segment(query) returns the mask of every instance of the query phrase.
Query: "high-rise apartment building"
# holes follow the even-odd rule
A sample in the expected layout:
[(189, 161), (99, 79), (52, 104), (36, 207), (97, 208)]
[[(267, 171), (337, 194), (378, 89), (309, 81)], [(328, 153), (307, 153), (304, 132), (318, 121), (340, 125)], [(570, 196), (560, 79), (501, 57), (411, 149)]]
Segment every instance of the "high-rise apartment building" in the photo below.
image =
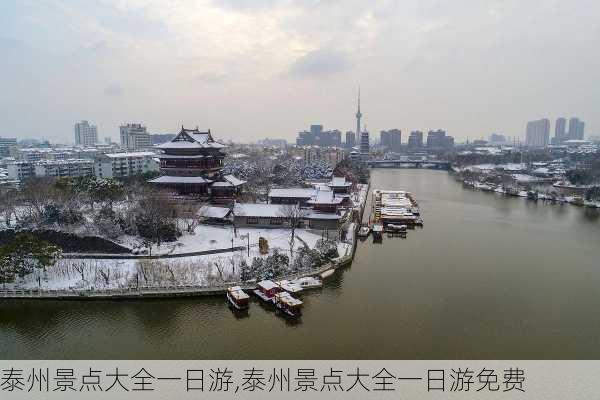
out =
[(75, 144), (82, 146), (95, 146), (98, 141), (97, 127), (94, 125), (90, 125), (88, 121), (84, 120), (75, 124), (74, 128)]
[(412, 131), (408, 139), (408, 148), (412, 150), (417, 150), (422, 148), (423, 146), (423, 133), (424, 132), (416, 130), (418, 131)]
[(148, 148), (152, 146), (151, 135), (147, 131), (146, 127), (141, 124), (137, 123), (129, 123), (120, 126), (120, 140), (121, 146), (129, 150), (135, 151)]
[(534, 121), (528, 121), (526, 129), (526, 146), (531, 147), (545, 147), (549, 144), (550, 130), (550, 121), (546, 118)]
[(454, 146), (454, 137), (446, 135), (446, 131), (439, 129), (437, 130), (429, 130), (427, 137), (427, 148), (433, 150), (443, 150), (452, 149)]
[(400, 152), (401, 148), (401, 130), (397, 129), (393, 129), (386, 131), (380, 131), (380, 144), (387, 150), (393, 152)]
[(569, 124), (568, 139), (571, 140), (583, 140), (584, 136), (584, 130), (585, 124), (583, 121), (579, 120), (579, 118), (574, 117), (569, 119)]
[(558, 145), (562, 144), (563, 141), (566, 140), (566, 119), (561, 117), (556, 120), (555, 125), (555, 129), (554, 144)]
[(356, 144), (356, 137), (355, 133), (351, 131), (347, 131), (346, 133), (345, 140), (345, 147), (347, 148), (351, 148), (355, 146)]

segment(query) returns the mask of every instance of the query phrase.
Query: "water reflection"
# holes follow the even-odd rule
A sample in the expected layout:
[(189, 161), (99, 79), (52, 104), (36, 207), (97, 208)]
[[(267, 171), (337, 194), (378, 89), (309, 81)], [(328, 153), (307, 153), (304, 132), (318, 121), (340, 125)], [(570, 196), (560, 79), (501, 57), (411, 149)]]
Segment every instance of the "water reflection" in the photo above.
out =
[(359, 242), (354, 262), (325, 281), (322, 289), (301, 293), (304, 309), (301, 319), (293, 320), (281, 316), (273, 307), (252, 298), (248, 314), (231, 313), (224, 297), (122, 302), (0, 302), (0, 355), (4, 358), (232, 358), (289, 359), (300, 358), (337, 359), (440, 358), (600, 358), (600, 320), (593, 317), (600, 306), (598, 293), (600, 248), (600, 210), (532, 201), (465, 189), (444, 172), (419, 170), (374, 170), (372, 176), (372, 188), (406, 189), (414, 193), (423, 213), (425, 228), (408, 231), (406, 239), (384, 236), (382, 243), (373, 244), (371, 238)]

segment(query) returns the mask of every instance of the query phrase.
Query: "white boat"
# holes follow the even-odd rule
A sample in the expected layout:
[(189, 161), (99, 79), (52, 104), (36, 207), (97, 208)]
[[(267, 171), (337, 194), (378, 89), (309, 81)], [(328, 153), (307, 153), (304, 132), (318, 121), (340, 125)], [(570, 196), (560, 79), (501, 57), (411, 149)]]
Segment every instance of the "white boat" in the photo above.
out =
[(306, 277), (295, 279), (290, 282), (294, 285), (299, 286), (304, 289), (306, 289), (322, 287), (323, 284), (321, 280), (315, 277), (312, 277), (308, 276), (310, 277)]
[(249, 296), (244, 292), (240, 286), (236, 286), (232, 287), (228, 287), (226, 297), (229, 302), (235, 309), (240, 310), (244, 310), (249, 308)]
[(388, 230), (393, 231), (402, 232), (406, 232), (407, 228), (407, 225), (400, 225), (392, 224), (388, 224), (387, 226)]
[(297, 317), (301, 315), (301, 309), (303, 302), (293, 297), (287, 292), (281, 292), (274, 295), (274, 300), (273, 300), (276, 306), (287, 315), (291, 317)]
[(281, 289), (291, 294), (293, 293), (297, 293), (303, 290), (304, 289), (300, 286), (294, 283), (287, 280), (283, 280), (275, 282)]
[(324, 279), (330, 276), (334, 273), (334, 269), (330, 269), (321, 273), (320, 276), (321, 279)]
[(370, 232), (370, 228), (367, 226), (361, 226), (359, 230), (358, 235), (360, 237), (366, 237), (368, 236)]

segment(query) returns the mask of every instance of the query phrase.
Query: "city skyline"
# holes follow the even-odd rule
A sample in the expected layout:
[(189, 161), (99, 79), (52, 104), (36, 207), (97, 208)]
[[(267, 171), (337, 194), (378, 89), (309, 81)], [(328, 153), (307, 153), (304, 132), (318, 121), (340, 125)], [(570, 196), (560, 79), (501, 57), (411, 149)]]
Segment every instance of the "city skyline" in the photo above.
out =
[[(3, 122), (0, 137), (43, 137), (56, 142), (69, 142), (74, 122), (84, 119), (97, 124), (99, 136), (116, 138), (122, 121), (142, 121), (152, 133), (174, 132), (180, 124), (208, 126), (223, 138), (249, 143), (265, 137), (283, 137), (292, 141), (297, 131), (313, 120), (344, 132), (355, 129), (356, 87), (361, 84), (363, 117), (371, 133), (396, 127), (406, 132), (442, 128), (459, 141), (486, 137), (494, 131), (513, 137), (524, 137), (523, 124), (534, 116), (576, 115), (586, 122), (586, 133), (598, 134), (600, 125), (594, 106), (600, 103), (600, 89), (594, 84), (600, 77), (600, 57), (594, 50), (600, 43), (600, 5), (505, 3), (439, 5), (433, 1), (399, 4), (383, 2), (367, 3), (357, 1), (320, 3), (281, 1), (235, 2), (225, 0), (160, 3), (145, 0), (84, 5), (70, 0), (46, 2), (43, 6), (10, 0), (0, 4), (0, 52), (5, 60), (0, 71), (6, 78), (5, 96), (0, 101)], [(562, 30), (539, 29), (537, 21), (548, 27), (560, 25)], [(557, 60), (556, 55), (566, 52), (580, 55)], [(540, 65), (544, 65), (544, 74), (539, 74)]]

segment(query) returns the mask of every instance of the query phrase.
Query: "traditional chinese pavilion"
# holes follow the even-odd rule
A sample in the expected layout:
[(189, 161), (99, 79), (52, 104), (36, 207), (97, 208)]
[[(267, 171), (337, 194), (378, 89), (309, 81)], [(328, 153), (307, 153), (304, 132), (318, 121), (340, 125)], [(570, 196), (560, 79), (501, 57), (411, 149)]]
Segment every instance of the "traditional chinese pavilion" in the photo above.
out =
[[(163, 151), (158, 157), (160, 161), (160, 176), (148, 182), (170, 188), (182, 194), (204, 194), (216, 197), (229, 197), (236, 193), (244, 182), (230, 175), (223, 176), (222, 171), (225, 154), (222, 150), (228, 146), (214, 140), (210, 131), (202, 132), (197, 129), (186, 129), (182, 125), (181, 132), (172, 140), (156, 147)], [(211, 190), (213, 185), (215, 191)]]

